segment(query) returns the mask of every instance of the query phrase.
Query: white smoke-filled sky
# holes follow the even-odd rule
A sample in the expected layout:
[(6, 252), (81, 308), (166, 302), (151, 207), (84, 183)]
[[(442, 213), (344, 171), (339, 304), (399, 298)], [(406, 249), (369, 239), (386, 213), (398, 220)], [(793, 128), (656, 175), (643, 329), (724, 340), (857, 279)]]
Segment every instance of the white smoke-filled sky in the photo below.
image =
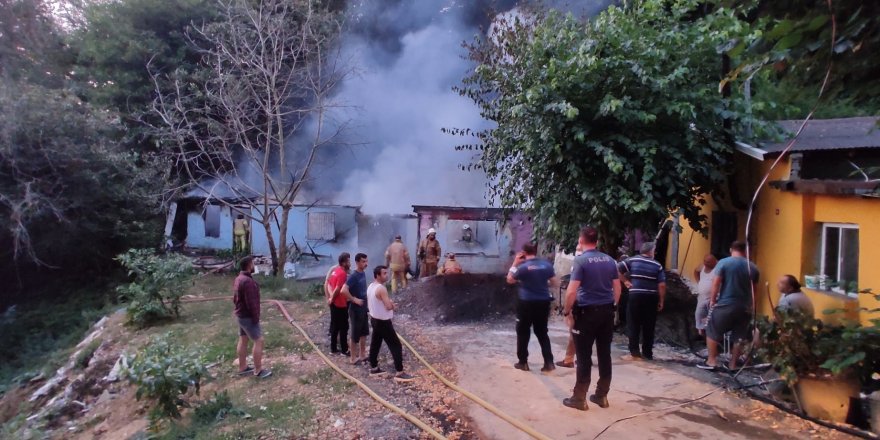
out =
[(347, 176), (341, 198), (348, 203), (362, 205), (365, 213), (411, 213), (413, 204), (432, 205), (485, 206), (485, 174), (460, 170), (459, 165), (470, 162), (470, 154), (455, 151), (455, 145), (463, 139), (441, 133), (441, 128), (458, 127), (478, 128), (485, 125), (472, 102), (454, 93), (450, 86), (458, 83), (469, 67), (469, 63), (460, 57), (463, 31), (439, 24), (405, 35), (401, 40), (402, 48), (398, 58), (389, 65), (377, 65), (369, 47), (361, 44), (353, 48), (356, 62), (363, 68), (363, 74), (345, 84), (340, 95), (356, 105), (356, 130), (366, 144), (355, 153), (365, 166)]
[[(343, 83), (335, 99), (347, 107), (343, 114), (334, 115), (341, 120), (350, 120), (351, 126), (343, 137), (350, 146), (331, 148), (325, 152), (313, 174), (314, 182), (309, 189), (308, 198), (339, 204), (358, 205), (368, 214), (388, 214), (411, 213), (414, 205), (493, 206), (486, 198), (487, 177), (479, 171), (464, 171), (460, 167), (473, 162), (473, 152), (455, 150), (454, 146), (474, 140), (441, 133), (442, 128), (484, 129), (488, 123), (481, 118), (475, 104), (452, 90), (474, 67), (461, 43), (471, 41), (481, 31), (476, 23), (487, 24), (486, 9), (453, 0), (374, 0), (353, 3), (348, 16), (369, 25), (347, 33), (342, 41), (343, 59), (350, 61), (357, 72)], [(573, 3), (577, 6), (569, 9), (592, 14), (606, 6), (611, 0), (590, 0)], [(507, 8), (501, 7), (500, 13), (515, 5), (514, 1), (506, 0)]]

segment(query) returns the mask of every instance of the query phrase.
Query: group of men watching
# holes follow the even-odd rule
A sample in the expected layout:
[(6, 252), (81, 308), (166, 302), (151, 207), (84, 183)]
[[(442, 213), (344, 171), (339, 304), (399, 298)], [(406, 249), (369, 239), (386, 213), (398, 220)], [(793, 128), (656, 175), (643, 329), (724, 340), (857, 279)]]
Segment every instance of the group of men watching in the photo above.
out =
[[(598, 363), (598, 380), (589, 400), (602, 408), (607, 408), (612, 374), (611, 349), (616, 311), (624, 286), (629, 290), (626, 315), (631, 358), (652, 360), (657, 313), (663, 310), (666, 297), (666, 278), (662, 265), (654, 259), (654, 243), (644, 243), (638, 255), (619, 262), (597, 249), (598, 233), (593, 227), (584, 227), (580, 232), (570, 280), (564, 299), (563, 314), (571, 335), (565, 360), (554, 364), (548, 324), (553, 296), (550, 290), (559, 286), (553, 265), (538, 255), (537, 245), (528, 242), (516, 256), (507, 276), (507, 283), (519, 285), (516, 315), (516, 369), (529, 371), (528, 348), (531, 332), (538, 338), (544, 363), (541, 372), (551, 372), (557, 366), (577, 368), (573, 395), (562, 400), (565, 406), (587, 411), (587, 394), (591, 383), (592, 353), (595, 344)], [(395, 380), (406, 383), (414, 378), (403, 370), (401, 343), (392, 324), (395, 307), (385, 286), (390, 279), (393, 291), (406, 285), (408, 254), (398, 235), (386, 253), (387, 266), (376, 266), (373, 270), (374, 281), (368, 285), (366, 279), (367, 255), (356, 253), (354, 271), (348, 253), (342, 253), (325, 281), (325, 293), (330, 312), (330, 352), (349, 357), (353, 365), (369, 365), (371, 375), (385, 374), (377, 364), (382, 342), (387, 345), (394, 361)], [(712, 255), (705, 256), (703, 265), (694, 272), (699, 297), (695, 314), (696, 328), (707, 337), (708, 359), (697, 367), (709, 370), (718, 368), (719, 347), (727, 333), (733, 341), (728, 368), (735, 369), (742, 353), (742, 342), (749, 339), (759, 272), (758, 268), (746, 258), (745, 242), (734, 242), (730, 248), (730, 256), (719, 261)], [(233, 283), (235, 313), (239, 327), (238, 357), (240, 375), (270, 376), (272, 371), (262, 368), (263, 339), (260, 324), (259, 286), (253, 278), (254, 266), (251, 256), (240, 261), (240, 273)], [(785, 275), (776, 284), (783, 296), (778, 304), (781, 309), (795, 309), (808, 316), (813, 316), (813, 307), (794, 276)], [(248, 339), (253, 341), (253, 367), (246, 364)], [(373, 328), (368, 357), (366, 351), (366, 339)]]
[[(368, 265), (367, 255), (360, 253), (355, 256), (355, 270), (351, 270), (350, 254), (342, 253), (338, 259), (338, 266), (333, 268), (325, 284), (326, 299), (330, 310), (330, 325), (331, 353), (351, 357), (352, 365), (369, 365), (369, 375), (383, 375), (384, 371), (378, 366), (378, 355), (383, 342), (387, 345), (392, 356), (396, 373), (393, 380), (400, 382), (409, 382), (415, 378), (404, 371), (401, 345), (392, 323), (395, 307), (385, 286), (391, 275), (388, 267), (381, 265), (373, 268), (373, 282), (367, 286), (365, 271)], [(260, 285), (253, 279), (254, 267), (253, 257), (247, 256), (239, 262), (240, 272), (233, 283), (233, 294), (234, 312), (239, 328), (239, 339), (237, 348), (239, 375), (252, 375), (262, 378), (270, 376), (272, 372), (262, 367), (263, 338), (260, 322)], [(253, 342), (253, 366), (247, 365), (247, 348), (249, 340)], [(368, 357), (366, 353), (366, 337), (370, 335), (371, 325), (373, 330)]]
[[(550, 289), (559, 285), (551, 263), (537, 256), (537, 247), (528, 243), (516, 257), (507, 277), (508, 283), (519, 285), (516, 325), (517, 343), (517, 361), (513, 368), (529, 372), (528, 347), (530, 332), (534, 332), (541, 347), (544, 364), (540, 371), (549, 372), (557, 366), (572, 368), (577, 367), (576, 380), (572, 396), (563, 400), (563, 405), (581, 410), (588, 410), (587, 395), (591, 383), (592, 351), (596, 347), (599, 378), (589, 400), (602, 408), (610, 406), (607, 397), (612, 377), (611, 346), (615, 321), (615, 313), (624, 286), (629, 291), (626, 314), (631, 359), (653, 360), (654, 332), (658, 312), (663, 310), (666, 297), (666, 276), (662, 265), (654, 259), (655, 243), (643, 243), (638, 256), (627, 258), (619, 263), (597, 249), (598, 232), (590, 227), (584, 227), (580, 233), (570, 281), (565, 294), (563, 313), (571, 334), (565, 359), (554, 364), (548, 332), (548, 321), (553, 297)], [(745, 242), (734, 242), (730, 249), (730, 256), (719, 261), (709, 254), (695, 273), (698, 284), (698, 305), (695, 314), (697, 329), (706, 336), (709, 357), (698, 368), (713, 370), (718, 367), (719, 347), (726, 333), (730, 335), (733, 343), (728, 368), (735, 369), (742, 353), (742, 343), (750, 338), (750, 324), (753, 318), (753, 296), (759, 277), (758, 268), (746, 258)], [(809, 300), (800, 290), (800, 284), (793, 275), (784, 275), (777, 284), (782, 296), (779, 303), (779, 309), (795, 309), (808, 316), (813, 316), (813, 307)]]
[[(401, 382), (413, 381), (413, 377), (404, 371), (401, 344), (392, 323), (393, 315), (396, 306), (391, 300), (385, 285), (390, 279), (393, 286), (401, 266), (392, 264), (391, 269), (387, 266), (380, 265), (373, 268), (373, 282), (367, 286), (365, 271), (368, 265), (368, 256), (362, 253), (355, 254), (355, 270), (351, 270), (350, 254), (345, 252), (338, 257), (338, 265), (331, 272), (324, 286), (327, 301), (330, 308), (330, 349), (331, 353), (349, 357), (352, 365), (369, 365), (371, 375), (381, 375), (385, 373), (378, 365), (378, 356), (383, 342), (387, 345), (392, 356), (396, 373), (394, 380)], [(366, 339), (370, 334), (370, 326), (373, 329), (368, 357), (366, 349)], [(346, 335), (350, 329), (350, 340), (346, 340)], [(403, 275), (402, 280), (404, 286), (407, 279)], [(403, 248), (402, 255), (407, 253)]]

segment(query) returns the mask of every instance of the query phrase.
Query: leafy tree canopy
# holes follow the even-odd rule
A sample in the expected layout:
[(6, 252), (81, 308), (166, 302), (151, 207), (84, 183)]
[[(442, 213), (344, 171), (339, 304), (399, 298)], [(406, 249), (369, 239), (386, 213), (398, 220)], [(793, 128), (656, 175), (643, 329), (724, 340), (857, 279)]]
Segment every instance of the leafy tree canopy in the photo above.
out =
[(218, 9), (216, 2), (208, 0), (125, 0), (90, 3), (84, 11), (85, 24), (72, 35), (71, 42), (77, 53), (76, 78), (82, 96), (96, 104), (110, 107), (124, 113), (145, 113), (156, 91), (147, 65), (159, 72), (171, 72), (178, 70), (193, 73), (202, 57), (187, 40), (186, 32), (193, 24), (200, 25), (213, 20)]
[[(803, 118), (815, 104), (829, 64), (833, 63), (827, 87), (815, 117), (826, 118), (879, 114), (880, 110), (880, 85), (876, 80), (880, 75), (880, 22), (876, 18), (880, 13), (880, 2), (859, 0), (835, 0), (830, 3), (826, 0), (724, 0), (724, 4), (742, 6), (744, 13), (742, 19), (749, 23), (752, 30), (749, 34), (732, 39), (725, 48), (726, 52), (735, 62), (731, 77), (736, 80), (754, 78), (753, 92), (756, 114), (769, 119)], [(832, 13), (836, 22), (836, 32), (832, 41)]]
[[(615, 253), (625, 230), (655, 231), (659, 221), (677, 209), (694, 228), (703, 229), (707, 219), (698, 211), (706, 194), (712, 194), (723, 180), (731, 151), (731, 132), (725, 128), (725, 121), (734, 122), (736, 102), (727, 102), (719, 92), (721, 46), (747, 31), (732, 9), (721, 9), (694, 17), (701, 4), (694, 0), (642, 0), (625, 7), (611, 7), (588, 22), (554, 12), (512, 16), (497, 23), (486, 39), (478, 39), (469, 46), (471, 56), (479, 65), (458, 91), (476, 102), (485, 118), (495, 123), (495, 127), (476, 133), (478, 143), (458, 147), (480, 151), (477, 167), (484, 169), (494, 181), (491, 192), (507, 207), (532, 210), (539, 224), (538, 234), (572, 249), (579, 225), (590, 224), (599, 227), (605, 249)], [(471, 131), (458, 129), (452, 133), (467, 135)]]

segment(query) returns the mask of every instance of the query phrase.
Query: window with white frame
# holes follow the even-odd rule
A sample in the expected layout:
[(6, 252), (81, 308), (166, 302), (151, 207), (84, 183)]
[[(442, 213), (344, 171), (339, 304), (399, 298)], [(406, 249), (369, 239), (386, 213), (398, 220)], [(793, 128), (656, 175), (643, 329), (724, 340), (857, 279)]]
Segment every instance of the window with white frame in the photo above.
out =
[(336, 239), (335, 222), (335, 214), (326, 212), (308, 212), (307, 239), (310, 240), (319, 240), (332, 241)]
[(822, 230), (820, 252), (820, 274), (827, 277), (827, 282), (830, 289), (840, 293), (856, 294), (858, 288), (859, 228), (856, 224), (833, 223), (823, 223)]

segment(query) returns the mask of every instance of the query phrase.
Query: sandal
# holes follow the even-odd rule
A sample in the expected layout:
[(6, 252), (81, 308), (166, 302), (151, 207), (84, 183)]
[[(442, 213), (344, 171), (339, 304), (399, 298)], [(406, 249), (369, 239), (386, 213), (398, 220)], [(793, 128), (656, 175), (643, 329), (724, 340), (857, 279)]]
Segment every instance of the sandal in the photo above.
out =
[(566, 368), (574, 368), (575, 366), (574, 362), (568, 363), (567, 363), (564, 361), (557, 361), (555, 364), (556, 366)]
[(255, 377), (260, 378), (266, 378), (272, 375), (272, 374), (271, 370), (266, 369), (262, 369), (257, 373), (256, 372)]
[(719, 367), (714, 365), (710, 365), (706, 362), (702, 362), (696, 365), (697, 368), (709, 371), (716, 371)]
[(252, 374), (254, 371), (254, 367), (252, 366), (248, 366), (246, 369), (238, 371), (237, 375), (240, 376), (244, 376), (250, 374)]

